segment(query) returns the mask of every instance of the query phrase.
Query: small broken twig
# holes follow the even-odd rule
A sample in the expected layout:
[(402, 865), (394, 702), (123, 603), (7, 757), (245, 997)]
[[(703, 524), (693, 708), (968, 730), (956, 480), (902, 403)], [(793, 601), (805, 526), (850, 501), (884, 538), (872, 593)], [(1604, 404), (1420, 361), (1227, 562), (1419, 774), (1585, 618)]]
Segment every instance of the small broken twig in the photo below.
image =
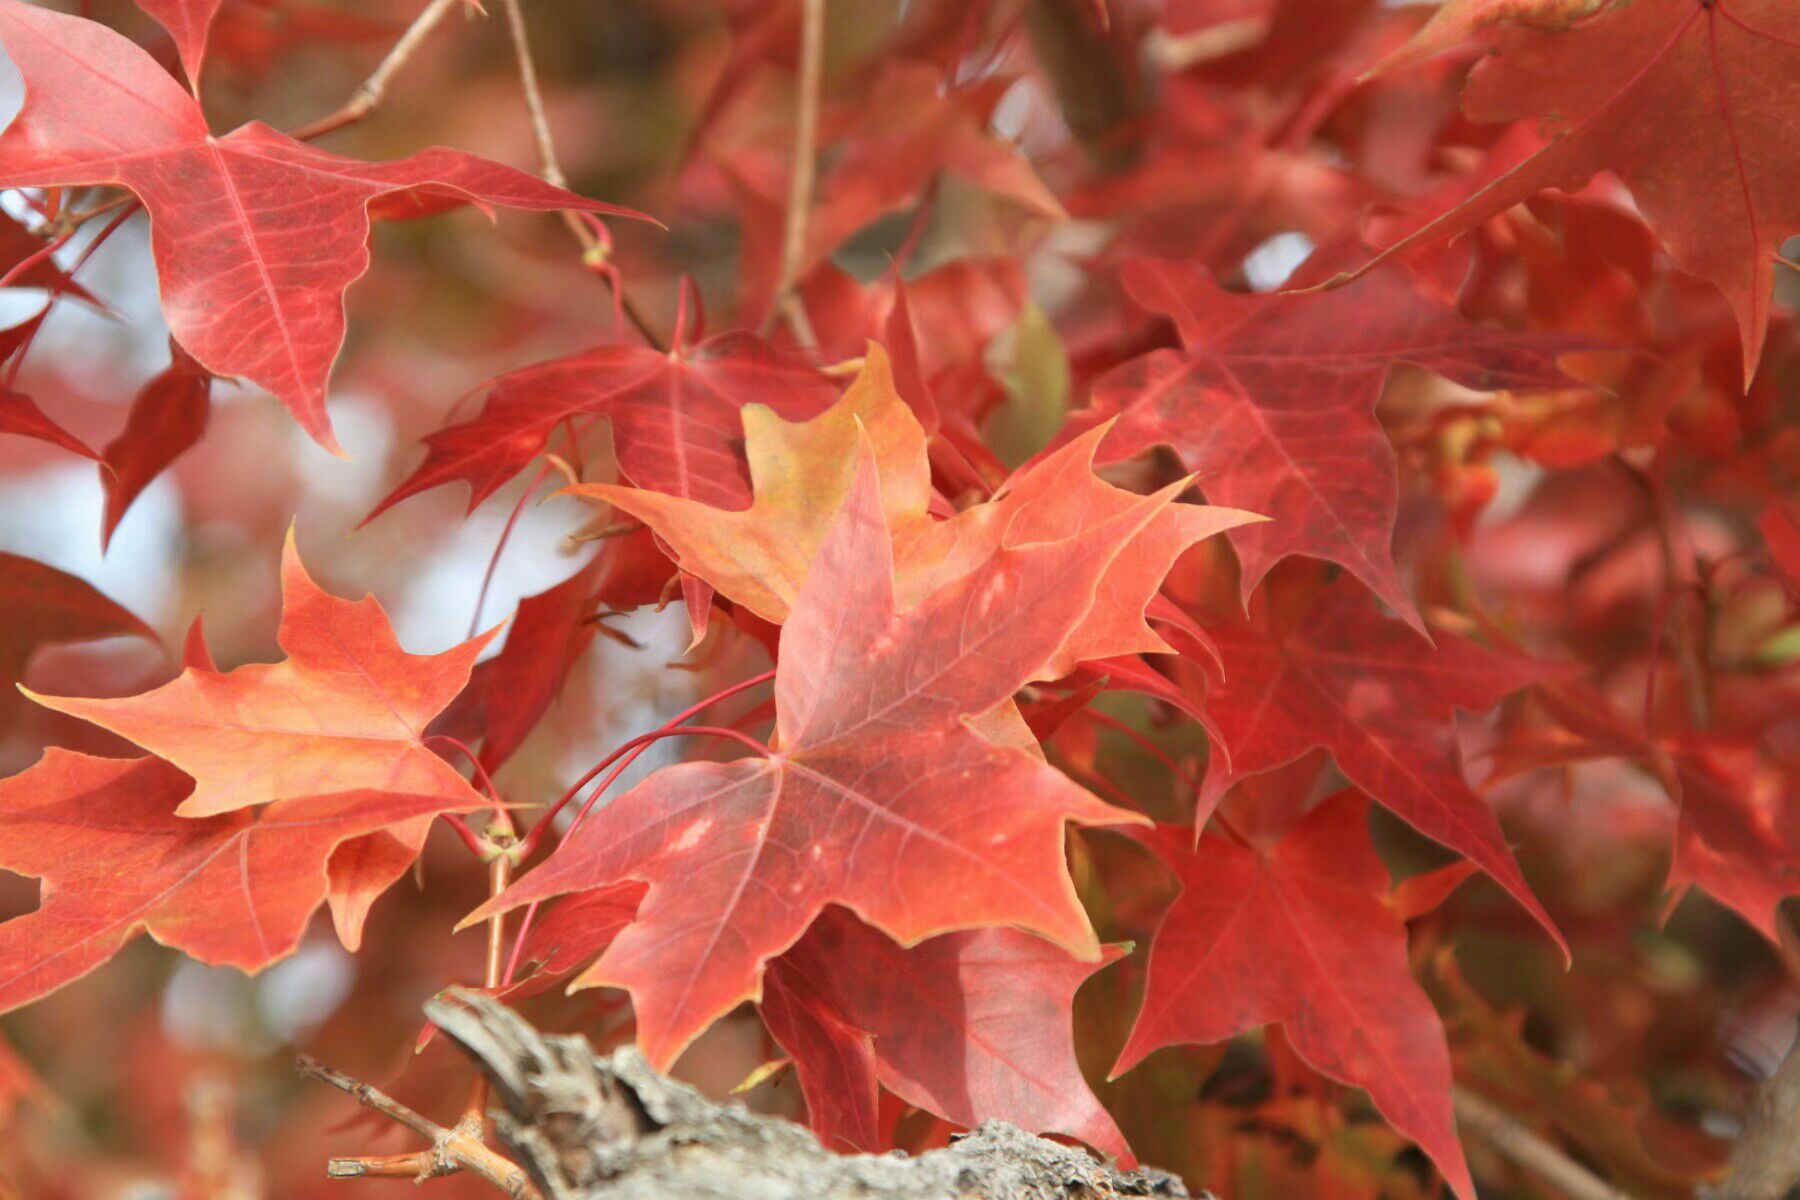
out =
[(467, 1170), (519, 1200), (538, 1196), (523, 1169), (482, 1142), (480, 1122), (462, 1122), (452, 1129), (440, 1125), (377, 1089), (303, 1055), (298, 1062), (299, 1071), (341, 1090), (363, 1105), (429, 1140), (429, 1150), (394, 1156), (332, 1158), (326, 1172), (332, 1178), (409, 1177), (420, 1180)]

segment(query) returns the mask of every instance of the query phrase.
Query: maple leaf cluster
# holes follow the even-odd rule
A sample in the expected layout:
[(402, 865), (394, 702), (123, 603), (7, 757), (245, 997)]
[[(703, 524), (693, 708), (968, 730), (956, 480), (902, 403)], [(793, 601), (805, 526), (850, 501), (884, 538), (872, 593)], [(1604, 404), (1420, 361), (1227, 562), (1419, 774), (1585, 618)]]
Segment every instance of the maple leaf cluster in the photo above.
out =
[[(590, 17), (505, 0), (490, 27), (449, 0), (354, 15), (294, 0), (145, 0), (100, 19), (0, 0), (0, 40), (25, 96), (0, 138), (0, 289), (32, 313), (0, 334), (0, 481), (91, 459), (95, 560), (51, 551), (50, 511), (0, 521), (23, 553), (0, 552), (0, 873), (0, 1015), (0, 1124), (28, 1132), (0, 1166), (46, 1195), (98, 1195), (99, 1172), (57, 1176), (59, 1089), (93, 1084), (52, 1062), (80, 1027), (108, 1024), (158, 1073), (244, 1081), (272, 1041), (412, 1055), (391, 1085), (427, 1105), (464, 1087), (413, 1001), (459, 981), (799, 1118), (842, 1151), (918, 1150), (999, 1119), (1237, 1196), (1539, 1194), (1576, 1176), (1645, 1196), (1681, 1196), (1725, 1159), (1715, 1131), (1746, 1108), (1745, 1046), (1797, 1008), (1788, 897), (1800, 894), (1800, 361), (1791, 305), (1800, 210), (1800, 9), (1783, 0), (1452, 0), (1428, 10), (1357, 0), (933, 0), (864, 14), (821, 1), (632, 4), (659, 65), (593, 74)], [(201, 1055), (174, 1046), (185, 976), (133, 945), (141, 934), (208, 968), (342, 963), (348, 982), (308, 1025)], [(237, 1125), (193, 1098), (141, 1123), (146, 1154), (196, 1195), (280, 1171), (298, 1131), (251, 1170)], [(364, 77), (341, 109), (284, 133), (255, 115), (293, 109), (275, 83), (314, 55)], [(135, 553), (181, 583), (149, 610), (114, 599), (98, 566)], [(478, 542), (501, 497), (470, 605), (426, 561)], [(416, 125), (495, 150), (394, 149)], [(129, 246), (137, 296), (87, 264)], [(518, 89), (521, 126), (496, 134), (493, 96)], [(372, 1174), (427, 1174), (418, 1154), (364, 1161)], [(342, 1115), (283, 1100), (292, 1132)], [(345, 600), (302, 565), (387, 595)], [(582, 149), (564, 163), (554, 127), (582, 121)], [(272, 971), (255, 985), (265, 1015), (287, 1003)], [(421, 116), (405, 95), (475, 97)], [(514, 578), (535, 528), (540, 583)]]

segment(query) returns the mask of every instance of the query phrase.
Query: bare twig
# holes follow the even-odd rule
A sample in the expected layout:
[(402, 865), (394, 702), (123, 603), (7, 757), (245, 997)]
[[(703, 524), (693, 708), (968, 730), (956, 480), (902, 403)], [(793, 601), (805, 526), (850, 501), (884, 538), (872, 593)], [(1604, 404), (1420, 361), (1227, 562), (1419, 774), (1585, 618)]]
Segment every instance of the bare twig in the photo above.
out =
[(817, 344), (803, 307), (792, 297), (805, 260), (808, 228), (816, 179), (817, 138), (823, 58), (825, 0), (802, 0), (802, 23), (793, 148), (780, 270), (765, 328), (779, 317), (785, 317), (797, 336), (806, 344)]
[[(541, 176), (552, 185), (566, 189), (568, 185), (551, 130), (520, 0), (503, 0), (509, 34), (513, 47), (521, 88), (539, 159)], [(616, 273), (606, 273), (621, 311), (652, 348), (665, 348), (624, 289)], [(580, 215), (566, 210), (561, 216), (586, 257), (605, 253), (606, 248)]]
[(418, 1180), (421, 1176), (430, 1178), (430, 1169), (423, 1155), (417, 1152), (386, 1156), (369, 1156), (357, 1158), (333, 1158), (327, 1161), (327, 1177), (337, 1179), (362, 1178), (404, 1178)]
[(133, 214), (141, 202), (134, 193), (125, 192), (79, 212), (67, 214), (46, 226), (47, 231), (61, 230), (70, 232), (99, 217), (128, 208)]
[(333, 113), (292, 131), (291, 136), (302, 141), (308, 141), (361, 121), (379, 106), (392, 79), (406, 64), (435, 27), (453, 10), (464, 5), (468, 0), (430, 0), (425, 8), (406, 29), (373, 72), (358, 86), (347, 101)]
[[(497, 912), (489, 919), (483, 981), (484, 987), (492, 991), (501, 986), (506, 958), (506, 913)], [(473, 1127), (484, 1144), (487, 1136), (486, 1110), (489, 1097), (486, 1075), (478, 1075), (464, 1111), (463, 1123)], [(489, 897), (495, 898), (505, 891), (511, 882), (514, 860), (510, 854), (503, 853), (496, 856), (489, 865)], [(496, 809), (496, 824), (502, 826), (496, 837), (510, 849), (518, 841), (509, 815), (504, 809)]]
[[(544, 178), (555, 186), (567, 188), (568, 184), (558, 156), (542, 96), (520, 0), (502, 0), (514, 49), (521, 85)], [(584, 227), (577, 237), (591, 237)]]
[(304, 1055), (298, 1059), (298, 1068), (302, 1074), (318, 1079), (348, 1094), (360, 1104), (429, 1139), (434, 1139), (448, 1130), (375, 1088)]
[[(503, 913), (497, 913), (489, 922), (484, 984), (487, 988), (496, 989), (501, 984), (505, 947), (505, 922)], [(513, 859), (507, 855), (499, 855), (490, 865), (490, 898), (499, 896), (508, 886), (512, 875)], [(507, 842), (513, 842), (509, 825)]]
[(1574, 1200), (1631, 1200), (1629, 1195), (1601, 1179), (1487, 1100), (1465, 1089), (1457, 1088), (1453, 1096), (1455, 1115), (1463, 1130), (1491, 1146), (1494, 1150)]
[(328, 1162), (327, 1173), (331, 1178), (378, 1178), (411, 1177), (420, 1180), (466, 1170), (490, 1183), (517, 1200), (538, 1196), (522, 1168), (484, 1144), (480, 1122), (464, 1121), (453, 1128), (443, 1127), (375, 1088), (302, 1055), (297, 1064), (302, 1073), (334, 1086), (364, 1105), (427, 1139), (432, 1144), (428, 1150), (409, 1154), (355, 1158), (334, 1158)]

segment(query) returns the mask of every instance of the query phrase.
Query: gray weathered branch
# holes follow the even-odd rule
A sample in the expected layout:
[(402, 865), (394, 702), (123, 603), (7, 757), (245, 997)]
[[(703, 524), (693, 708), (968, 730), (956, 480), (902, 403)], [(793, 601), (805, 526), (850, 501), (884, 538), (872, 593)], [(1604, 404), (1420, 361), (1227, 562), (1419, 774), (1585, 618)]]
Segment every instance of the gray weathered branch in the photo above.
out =
[(1781, 1200), (1800, 1188), (1800, 1040), (1796, 1041), (1775, 1073), (1762, 1084), (1735, 1145), (1724, 1180), (1705, 1190), (1706, 1200)]
[(985, 1124), (948, 1147), (911, 1158), (903, 1154), (844, 1156), (825, 1150), (809, 1131), (790, 1122), (717, 1103), (653, 1070), (631, 1047), (598, 1058), (581, 1037), (543, 1036), (510, 1010), (483, 995), (454, 989), (426, 1004), (427, 1015), (479, 1063), (490, 1079), (498, 1137), (531, 1176), (546, 1200), (1021, 1200), (1109, 1200), (1114, 1197), (1186, 1197), (1177, 1179), (1155, 1171), (1116, 1172), (1085, 1153), (996, 1122)]

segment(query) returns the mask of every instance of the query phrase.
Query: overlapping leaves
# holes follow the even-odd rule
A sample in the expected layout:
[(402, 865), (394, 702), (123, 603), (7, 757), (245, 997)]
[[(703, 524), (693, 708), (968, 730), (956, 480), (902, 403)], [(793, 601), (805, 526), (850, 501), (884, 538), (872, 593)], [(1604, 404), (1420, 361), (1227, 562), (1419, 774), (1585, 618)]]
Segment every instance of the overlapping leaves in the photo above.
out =
[(650, 885), (636, 919), (580, 979), (630, 990), (636, 1004), (640, 1044), (655, 1062), (670, 1062), (710, 1021), (759, 992), (766, 962), (793, 944), (829, 902), (840, 904), (904, 943), (976, 925), (1009, 924), (1036, 931), (1091, 959), (1099, 949), (1062, 864), (1064, 827), (1135, 819), (1097, 799), (1023, 748), (991, 742), (969, 726), (1044, 671), (1091, 608), (1102, 578), (1122, 546), (1172, 501), (1173, 491), (1138, 499), (1050, 542), (1003, 538), (979, 564), (902, 611), (896, 598), (893, 540), (887, 529), (873, 456), (865, 451), (850, 489), (805, 577), (782, 632), (776, 683), (777, 729), (768, 755), (727, 764), (692, 763), (662, 770), (603, 809), (570, 836), (552, 859), (471, 918), (629, 878)]

